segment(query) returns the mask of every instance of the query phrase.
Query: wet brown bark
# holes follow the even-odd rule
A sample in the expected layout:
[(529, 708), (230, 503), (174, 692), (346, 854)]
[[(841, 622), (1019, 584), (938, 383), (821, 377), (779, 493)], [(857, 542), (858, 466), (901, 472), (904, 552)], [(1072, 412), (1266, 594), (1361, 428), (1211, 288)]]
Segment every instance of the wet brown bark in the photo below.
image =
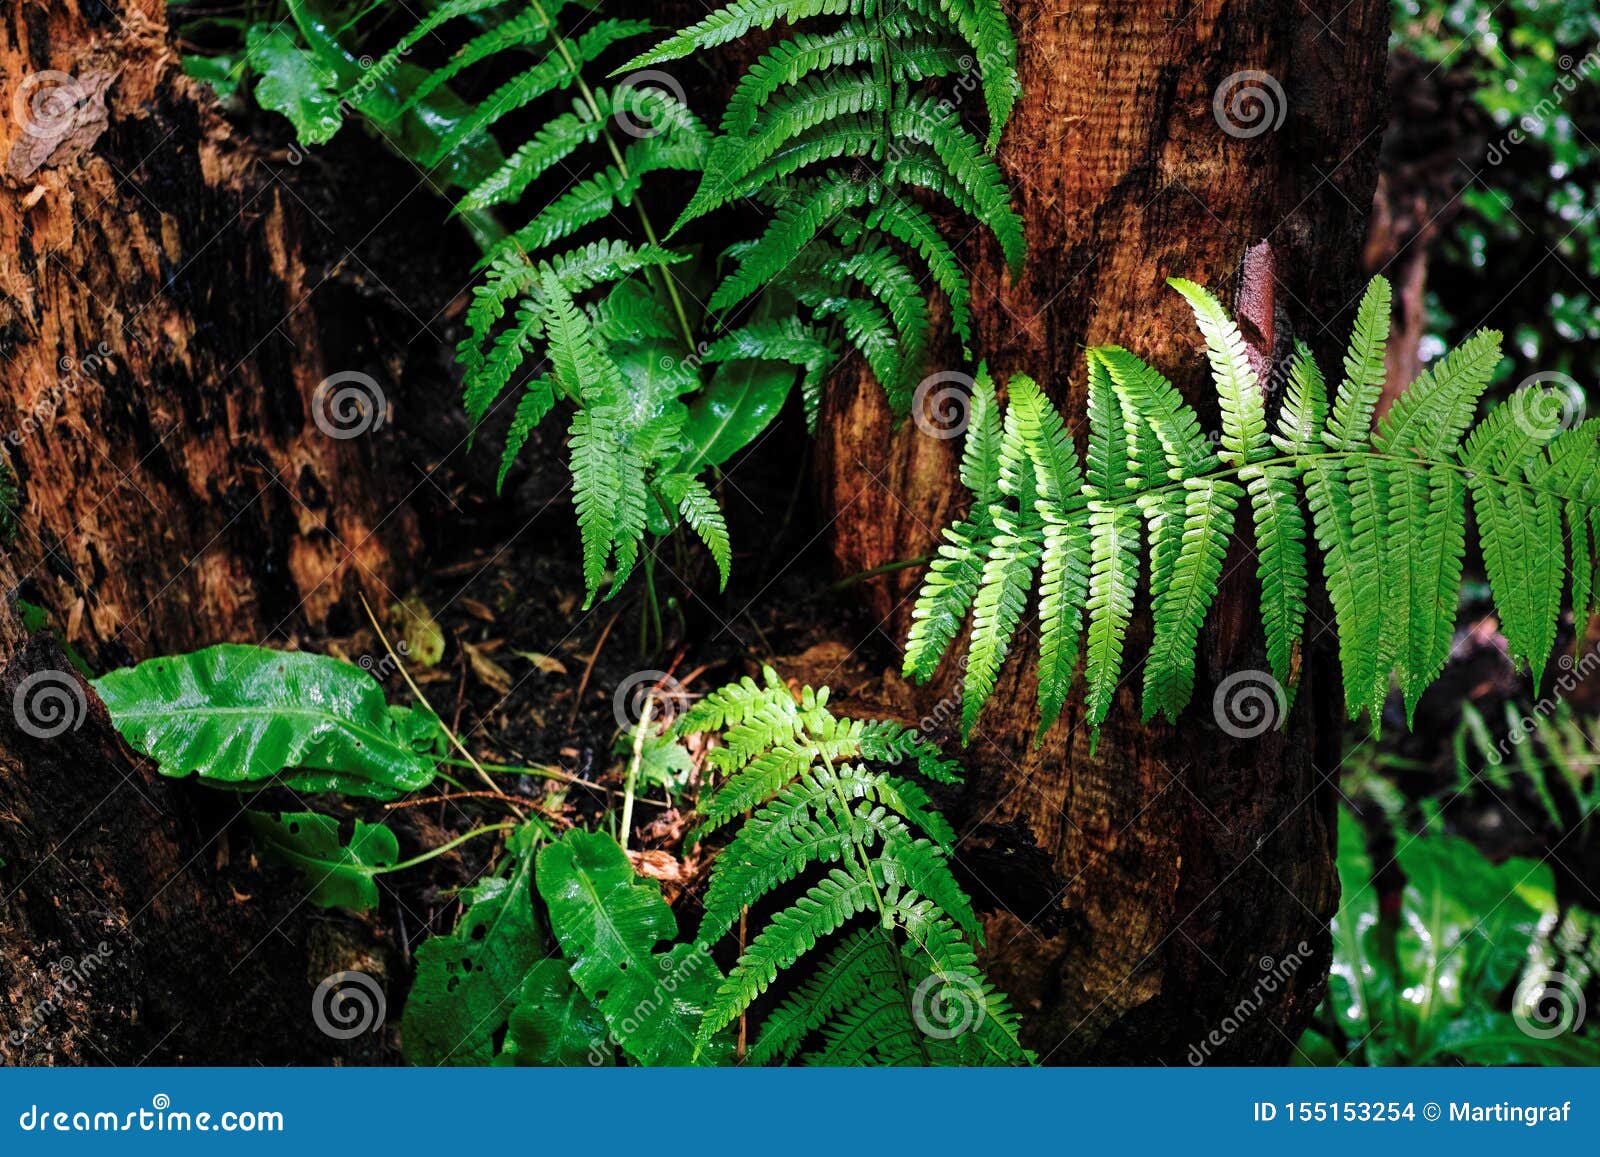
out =
[[(407, 542), (412, 517), (379, 488), (375, 437), (329, 437), (316, 418), (342, 434), (385, 413), (371, 392), (365, 410), (345, 408), (317, 386), (338, 371), (382, 372), (358, 361), (328, 362), (315, 311), (319, 284), (300, 243), (307, 224), (299, 201), (226, 125), (210, 95), (183, 77), (168, 44), (163, 0), (26, 0), (0, 13), (0, 70), (6, 114), (0, 125), (0, 344), (8, 385), (0, 404), (0, 444), (17, 489), (0, 576), (8, 597), (0, 610), (0, 1059), (36, 1063), (323, 1060), (344, 1049), (317, 1031), (309, 1013), (312, 986), (349, 952), (319, 950), (335, 922), (308, 923), (306, 908), (276, 902), (243, 864), (223, 875), (235, 802), (161, 779), (122, 748), (98, 700), (73, 673), (56, 636), (98, 671), (150, 655), (225, 641), (280, 640), (350, 608), (359, 589), (381, 592), (392, 545)], [(57, 735), (25, 706), (49, 687), (69, 722)], [(15, 603), (19, 596), (45, 609), (55, 632), (26, 636)]]
[[(1020, 40), (1024, 97), (1000, 150), (1029, 237), (1029, 265), (1017, 284), (1007, 282), (991, 245), (975, 250), (977, 350), (999, 377), (1025, 371), (1043, 384), (1084, 436), (1085, 344), (1120, 342), (1165, 371), (1215, 428), (1217, 413), (1192, 315), (1163, 279), (1186, 275), (1233, 299), (1268, 380), (1294, 336), (1308, 341), (1331, 372), (1360, 288), (1360, 258), (1381, 136), (1387, 11), (1381, 0), (1358, 0), (1325, 23), (1306, 6), (1248, 2), (1051, 5), (1022, 0), (1008, 7)], [(1331, 777), (1339, 756), (1338, 688), (1327, 660), (1326, 606), (1314, 606), (1299, 694), (1286, 728), (1245, 741), (1228, 737), (1212, 715), (1213, 688), (1230, 671), (1265, 668), (1252, 557), (1237, 546), (1202, 640), (1196, 698), (1178, 726), (1140, 725), (1136, 699), (1143, 630), (1130, 641), (1130, 674), (1094, 754), (1077, 705), (1033, 750), (1036, 632), (1027, 624), (969, 750), (974, 783), (960, 855), (987, 916), (991, 974), (1026, 1014), (1028, 1040), (1048, 1062), (1184, 1061), (1213, 1028), (1226, 1039), (1207, 1050), (1212, 1061), (1283, 1059), (1319, 997), (1327, 961), (1326, 921), (1336, 905)], [(859, 379), (835, 389), (822, 425), (821, 479), (839, 570), (850, 574), (926, 553), (962, 501), (955, 476), (958, 445), (894, 426), (878, 389)], [(863, 586), (884, 629), (902, 637), (919, 571), (889, 573)], [(1251, 68), (1271, 74), (1285, 99), (1229, 110), (1232, 75)], [(957, 673), (948, 661), (917, 713), (947, 721)], [(1249, 136), (1226, 133), (1212, 104), (1221, 87), (1223, 114), (1245, 132), (1282, 111), (1282, 123)], [(1259, 993), (1267, 959), (1292, 968), (1289, 980)], [(1254, 992), (1262, 1006), (1225, 1030), (1224, 1021)], [(953, 358), (928, 371), (970, 367)]]
[(0, 151), (7, 163), (0, 203), (0, 322), (9, 386), (0, 405), (0, 436), (19, 487), (18, 536), (10, 551), (32, 599), (56, 612), (67, 643), (108, 662), (230, 638), (252, 641), (321, 621), (362, 584), (376, 590), (392, 544), (406, 542), (404, 513), (373, 535), (393, 504), (373, 489), (373, 437), (331, 438), (315, 419), (342, 433), (361, 424), (334, 409), (337, 384), (313, 406), (319, 383), (336, 372), (364, 372), (385, 389), (374, 365), (327, 363), (317, 327), (315, 294), (323, 278), (306, 266), (299, 239), (307, 226), (294, 194), (231, 132), (208, 94), (183, 76), (167, 43), (162, 0), (51, 5), (38, 1), (10, 6), (0, 30), (0, 62), (10, 114), (0, 124)]

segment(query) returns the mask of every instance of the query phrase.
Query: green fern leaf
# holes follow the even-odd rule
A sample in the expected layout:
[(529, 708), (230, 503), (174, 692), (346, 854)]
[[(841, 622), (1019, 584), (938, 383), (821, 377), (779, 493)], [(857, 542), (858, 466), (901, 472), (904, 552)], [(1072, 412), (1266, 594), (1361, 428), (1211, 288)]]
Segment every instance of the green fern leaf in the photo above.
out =
[(1294, 357), (1290, 365), (1288, 390), (1272, 438), (1273, 443), (1283, 454), (1294, 455), (1310, 453), (1321, 446), (1321, 434), (1326, 418), (1327, 407), (1326, 388), (1320, 369), (1305, 342), (1296, 340)]
[(1138, 573), (1139, 526), (1137, 518), (1129, 508), (1094, 502), (1089, 503), (1090, 565), (1089, 590), (1086, 605), (1088, 620), (1085, 673), (1088, 686), (1088, 716), (1091, 727), (1097, 730), (1108, 714), (1120, 680), (1125, 637), (1131, 620)]
[(1256, 466), (1242, 472), (1251, 500), (1258, 557), (1258, 577), (1262, 590), (1261, 606), (1269, 662), (1274, 677), (1285, 690), (1287, 701), (1292, 699), (1299, 675), (1301, 642), (1306, 614), (1307, 574), (1305, 547), (1306, 528), (1295, 483), (1297, 475), (1289, 466)]
[(1182, 294), (1191, 305), (1206, 343), (1220, 402), (1222, 419), (1222, 460), (1232, 466), (1243, 466), (1266, 455), (1268, 442), (1265, 411), (1254, 372), (1250, 367), (1246, 345), (1238, 327), (1209, 292), (1192, 282), (1173, 277), (1168, 283)]
[(1385, 351), (1390, 325), (1391, 292), (1388, 282), (1381, 278), (1373, 278), (1358, 307), (1353, 333), (1344, 362), (1345, 376), (1336, 393), (1324, 438), (1328, 445), (1340, 450), (1357, 450), (1367, 445), (1371, 434), (1371, 416), (1381, 395), (1386, 375)]
[(1173, 721), (1192, 696), (1194, 679), (1193, 660), (1199, 632), (1216, 593), (1233, 525), (1233, 511), (1242, 490), (1223, 480), (1197, 480), (1187, 483), (1180, 546), (1169, 580), (1158, 587), (1153, 607), (1154, 634), (1145, 666), (1143, 709), (1146, 720), (1161, 712)]

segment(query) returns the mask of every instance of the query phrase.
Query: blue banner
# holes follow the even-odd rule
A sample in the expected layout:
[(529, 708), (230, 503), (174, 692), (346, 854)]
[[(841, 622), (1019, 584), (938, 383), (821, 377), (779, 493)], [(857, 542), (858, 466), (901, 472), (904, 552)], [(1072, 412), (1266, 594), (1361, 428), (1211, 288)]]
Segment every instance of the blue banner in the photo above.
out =
[(199, 1150), (317, 1154), (446, 1152), (458, 1157), (497, 1153), (633, 1154), (749, 1143), (764, 1157), (792, 1154), (812, 1157), (882, 1145), (904, 1152), (1003, 1154), (1002, 1145), (1051, 1154), (1107, 1145), (1132, 1153), (1232, 1145), (1288, 1145), (1294, 1153), (1415, 1152), (1418, 1145), (1448, 1145), (1451, 1154), (1505, 1149), (1510, 1144), (1592, 1148), (1600, 1121), (1600, 1070), (1464, 1069), (1067, 1069), (1027, 1071), (797, 1070), (274, 1069), (25, 1069), (0, 1072), (0, 1154)]

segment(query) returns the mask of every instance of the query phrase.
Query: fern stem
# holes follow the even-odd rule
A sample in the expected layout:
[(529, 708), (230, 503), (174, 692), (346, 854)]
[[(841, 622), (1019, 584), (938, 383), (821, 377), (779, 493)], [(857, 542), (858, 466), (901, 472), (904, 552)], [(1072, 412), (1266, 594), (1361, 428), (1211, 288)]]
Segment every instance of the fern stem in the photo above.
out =
[[(531, 7), (549, 28), (556, 49), (572, 73), (583, 100), (595, 122), (604, 123), (596, 98), (569, 49), (566, 40), (557, 24), (548, 16), (539, 0), (529, 0)], [(686, 311), (670, 272), (663, 268), (658, 271), (683, 333), (686, 351), (693, 353), (697, 348), (692, 328), (688, 320)], [(636, 213), (647, 240), (652, 246), (660, 247), (659, 237), (643, 204), (643, 199), (636, 195), (632, 199)], [(608, 127), (602, 130), (602, 136), (621, 176), (626, 180), (629, 176), (625, 161)]]
[(1450, 459), (1437, 459), (1414, 455), (1392, 454), (1370, 451), (1331, 450), (1312, 454), (1286, 455), (1254, 461), (1242, 466), (1230, 467), (1113, 496), (1097, 495), (1089, 496), (1095, 501), (1116, 505), (1144, 496), (1185, 491), (1188, 483), (1213, 479), (1238, 478), (1245, 470), (1256, 471), (1276, 466), (1287, 466), (1302, 471), (1310, 464), (1325, 461), (1344, 466), (1362, 460), (1450, 469), (1466, 478), (1486, 478), (1501, 484), (1558, 498), (1566, 498), (1562, 491), (1538, 485), (1526, 479), (1500, 475)]

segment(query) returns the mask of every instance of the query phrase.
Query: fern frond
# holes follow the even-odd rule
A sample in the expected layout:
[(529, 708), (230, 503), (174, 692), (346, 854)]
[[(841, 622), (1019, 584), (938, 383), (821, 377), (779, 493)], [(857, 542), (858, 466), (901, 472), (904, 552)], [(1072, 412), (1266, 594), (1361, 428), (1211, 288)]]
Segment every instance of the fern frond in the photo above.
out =
[[(1145, 662), (1143, 712), (1175, 718), (1193, 694), (1196, 641), (1216, 593), (1239, 499), (1249, 495), (1268, 661), (1287, 701), (1298, 679), (1307, 594), (1307, 539), (1316, 541), (1336, 622), (1347, 711), (1377, 726), (1392, 683), (1397, 681), (1409, 715), (1449, 657), (1471, 496), (1493, 598), (1511, 651), (1538, 678), (1550, 656), (1565, 593), (1571, 592), (1575, 616), (1587, 620), (1600, 589), (1600, 419), (1562, 432), (1558, 392), (1534, 386), (1467, 427), (1501, 355), (1498, 333), (1477, 334), (1431, 367), (1372, 430), (1371, 413), (1383, 381), (1388, 289), (1378, 278), (1363, 297), (1340, 391), (1328, 418), (1321, 376), (1303, 345), (1291, 365), (1289, 390), (1270, 436), (1237, 328), (1211, 297), (1188, 282), (1175, 283), (1196, 308), (1223, 414), (1222, 452), (1212, 452), (1192, 410), (1161, 375), (1119, 346), (1088, 351), (1088, 446), (1082, 464), (1061, 423), (1044, 418), (1037, 386), (1019, 378), (997, 447), (993, 415), (969, 435), (970, 472), (982, 465), (989, 500), (955, 527), (923, 586), (907, 654), (907, 675), (926, 680), (959, 634), (965, 612), (976, 604), (968, 664), (979, 675), (963, 715), (969, 721), (992, 689), (1015, 624), (1019, 587), (1037, 558), (1041, 629), (1039, 687), (1042, 726), (1057, 718), (1072, 680), (1081, 618), (1085, 616), (1086, 719), (1097, 730), (1117, 691), (1144, 556), (1154, 631)], [(1020, 484), (1009, 484), (1007, 438), (1018, 429), (1032, 466)]]
[(1381, 395), (1386, 374), (1385, 351), (1390, 325), (1391, 293), (1389, 282), (1376, 276), (1370, 283), (1358, 306), (1353, 332), (1344, 361), (1345, 376), (1338, 388), (1323, 438), (1330, 447), (1342, 450), (1355, 450), (1367, 445), (1371, 432), (1371, 416)]
[(719, 572), (721, 589), (726, 589), (731, 567), (732, 553), (725, 519), (721, 509), (708, 487), (695, 476), (684, 474), (673, 474), (660, 479), (659, 485), (663, 494), (671, 504), (678, 508), (684, 520), (699, 537), (711, 553)]
[[(911, 253), (950, 302), (952, 326), (965, 344), (970, 341), (970, 286), (953, 247), (913, 197), (918, 189), (942, 196), (995, 234), (1014, 275), (1023, 260), (1026, 243), (1004, 179), (990, 154), (1018, 97), (1015, 41), (998, 0), (901, 0), (888, 11), (872, 0), (735, 0), (630, 61), (619, 73), (707, 52), (783, 21), (790, 29), (757, 56), (734, 89), (695, 194), (674, 229), (737, 201), (752, 198), (777, 208), (760, 239), (729, 248), (737, 266), (711, 297), (712, 310), (729, 310), (768, 285), (787, 290), (822, 321), (835, 320), (902, 413), (931, 335), (931, 317)], [(926, 92), (928, 83), (970, 70), (975, 56), (989, 118), (989, 148), (962, 124), (956, 105)], [(830, 233), (844, 248), (829, 260), (818, 260), (815, 251)], [(842, 18), (819, 32), (809, 22), (819, 16)], [(868, 297), (860, 298), (851, 283), (864, 285)]]
[(797, 701), (769, 669), (765, 688), (748, 679), (710, 695), (680, 722), (680, 735), (714, 731), (728, 747), (713, 748), (708, 763), (739, 770), (701, 810), (710, 829), (741, 810), (753, 812), (715, 860), (697, 941), (708, 951), (748, 914), (760, 914), (767, 899), (805, 886), (798, 899), (757, 920), (760, 925), (706, 1011), (700, 1031), (707, 1039), (737, 1018), (815, 947), (839, 937), (818, 971), (765, 1017), (753, 1060), (793, 1059), (812, 1037), (822, 1037), (821, 1056), (856, 1047), (880, 1063), (927, 1063), (939, 1050), (921, 1044), (925, 1032), (909, 977), (918, 969), (901, 952), (927, 958), (922, 929), (935, 936), (934, 956), (984, 986), (964, 937), (981, 944), (982, 925), (949, 866), (955, 835), (917, 784), (869, 765), (914, 760), (920, 772), (942, 783), (958, 780), (957, 770), (928, 739), (889, 721), (842, 721), (826, 710), (827, 690), (803, 689)]

